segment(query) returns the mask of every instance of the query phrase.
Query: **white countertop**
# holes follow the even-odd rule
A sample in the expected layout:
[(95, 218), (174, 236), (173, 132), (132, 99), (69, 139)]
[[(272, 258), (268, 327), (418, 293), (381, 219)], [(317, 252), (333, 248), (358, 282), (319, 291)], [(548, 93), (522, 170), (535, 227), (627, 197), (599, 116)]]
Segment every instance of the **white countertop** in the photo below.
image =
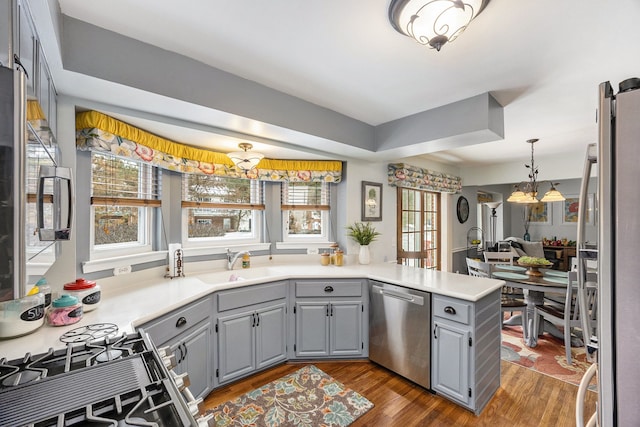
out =
[[(133, 332), (135, 327), (216, 291), (279, 280), (297, 278), (312, 279), (349, 278), (364, 278), (378, 280), (411, 288), (470, 301), (476, 301), (504, 285), (504, 281), (471, 277), (466, 275), (428, 270), (385, 263), (381, 264), (337, 266), (322, 266), (318, 264), (287, 264), (262, 266), (230, 271), (224, 270), (195, 274), (184, 278), (168, 279), (158, 278), (142, 281), (126, 280), (128, 276), (120, 276), (123, 284), (116, 286), (102, 286), (102, 299), (99, 307), (85, 314), (77, 324), (61, 327), (43, 326), (31, 334), (16, 338), (0, 340), (0, 357), (9, 360), (22, 357), (27, 353), (38, 354), (46, 351), (50, 348), (59, 348), (65, 346), (58, 338), (71, 329), (97, 323), (112, 323), (118, 326), (120, 332)], [(232, 273), (244, 280), (229, 281)]]

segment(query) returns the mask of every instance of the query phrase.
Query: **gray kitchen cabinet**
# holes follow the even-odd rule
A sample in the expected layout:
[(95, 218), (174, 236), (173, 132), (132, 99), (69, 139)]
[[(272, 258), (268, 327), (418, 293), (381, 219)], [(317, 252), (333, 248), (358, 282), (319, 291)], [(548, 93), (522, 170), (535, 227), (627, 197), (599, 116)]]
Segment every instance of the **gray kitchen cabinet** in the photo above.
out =
[(367, 293), (363, 291), (363, 280), (331, 280), (327, 281), (305, 280), (298, 280), (294, 282), (295, 302), (294, 309), (295, 319), (294, 338), (294, 358), (327, 357), (359, 357), (366, 356), (365, 336), (367, 335), (365, 319), (368, 318), (366, 299)]
[(206, 320), (197, 326), (191, 328), (185, 333), (166, 343), (173, 352), (176, 358), (177, 365), (174, 369), (176, 373), (188, 373), (190, 381), (189, 389), (195, 397), (205, 397), (211, 389), (211, 381), (213, 371), (213, 367), (210, 360), (212, 340), (211, 325), (210, 321)]
[(139, 327), (149, 335), (157, 347), (168, 347), (173, 351), (177, 364), (175, 371), (179, 373), (187, 372), (191, 383), (189, 390), (197, 397), (204, 397), (212, 390), (214, 383), (214, 372), (215, 362), (214, 341), (212, 337), (212, 303), (210, 297), (205, 297), (144, 324)]
[(441, 295), (433, 295), (432, 317), (432, 390), (479, 414), (498, 388), (500, 384), (500, 294), (498, 290), (475, 302), (466, 301)]
[(232, 290), (218, 293), (218, 316), (216, 326), (218, 337), (219, 360), (217, 373), (218, 383), (222, 384), (243, 377), (261, 369), (286, 360), (287, 356), (287, 296), (288, 282), (284, 281)]

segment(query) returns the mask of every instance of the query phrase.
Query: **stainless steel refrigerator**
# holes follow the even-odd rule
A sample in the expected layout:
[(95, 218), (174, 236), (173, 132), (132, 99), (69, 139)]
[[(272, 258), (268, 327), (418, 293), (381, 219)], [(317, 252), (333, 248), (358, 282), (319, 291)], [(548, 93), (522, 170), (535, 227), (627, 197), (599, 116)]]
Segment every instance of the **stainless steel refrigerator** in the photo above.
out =
[[(581, 202), (586, 199), (589, 175), (592, 165), (596, 165), (598, 187), (597, 191), (598, 207), (597, 215), (598, 241), (595, 250), (583, 241), (586, 216), (586, 203), (580, 203), (578, 231), (580, 287), (584, 287), (588, 277), (588, 260), (597, 258), (597, 284), (598, 288), (597, 329), (586, 342), (597, 369), (598, 396), (597, 410), (589, 425), (610, 426), (640, 426), (640, 406), (637, 401), (640, 394), (640, 372), (637, 362), (640, 352), (640, 202), (640, 79), (634, 78), (621, 82), (616, 94), (608, 81), (599, 85), (599, 104), (598, 111), (599, 137), (596, 154), (593, 149), (587, 154), (580, 198)], [(583, 403), (580, 399), (586, 380), (578, 396), (576, 420), (581, 426), (580, 413)], [(581, 311), (586, 312), (586, 302), (581, 293)], [(583, 330), (588, 331), (587, 318), (583, 317), (585, 321)], [(594, 412), (587, 407), (585, 412)]]
[(57, 242), (70, 239), (73, 204), (73, 187), (71, 169), (58, 166), (58, 148), (48, 123), (38, 113), (31, 117), (29, 112), (40, 108), (37, 100), (28, 98), (25, 90), (27, 77), (22, 70), (0, 66), (0, 302), (23, 297), (30, 287), (55, 261), (60, 246)]

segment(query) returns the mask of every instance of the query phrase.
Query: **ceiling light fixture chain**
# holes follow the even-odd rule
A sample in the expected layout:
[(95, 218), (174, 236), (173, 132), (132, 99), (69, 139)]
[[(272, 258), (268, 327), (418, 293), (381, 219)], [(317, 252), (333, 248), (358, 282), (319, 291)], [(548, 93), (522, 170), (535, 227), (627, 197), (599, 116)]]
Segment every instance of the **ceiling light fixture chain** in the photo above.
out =
[(466, 29), (469, 24), (486, 6), (489, 0), (392, 0), (389, 7), (389, 20), (396, 31), (413, 38), (420, 44), (430, 46), (438, 51), (448, 42), (452, 42)]

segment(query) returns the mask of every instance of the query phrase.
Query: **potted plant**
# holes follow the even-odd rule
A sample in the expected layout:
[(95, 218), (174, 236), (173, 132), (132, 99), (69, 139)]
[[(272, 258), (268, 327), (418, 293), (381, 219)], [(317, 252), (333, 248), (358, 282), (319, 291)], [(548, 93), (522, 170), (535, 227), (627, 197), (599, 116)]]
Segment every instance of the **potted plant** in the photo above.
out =
[(369, 246), (368, 245), (376, 239), (381, 233), (376, 231), (374, 227), (369, 223), (355, 222), (354, 224), (346, 227), (348, 231), (347, 236), (353, 239), (360, 244), (359, 261), (360, 264), (370, 264)]

